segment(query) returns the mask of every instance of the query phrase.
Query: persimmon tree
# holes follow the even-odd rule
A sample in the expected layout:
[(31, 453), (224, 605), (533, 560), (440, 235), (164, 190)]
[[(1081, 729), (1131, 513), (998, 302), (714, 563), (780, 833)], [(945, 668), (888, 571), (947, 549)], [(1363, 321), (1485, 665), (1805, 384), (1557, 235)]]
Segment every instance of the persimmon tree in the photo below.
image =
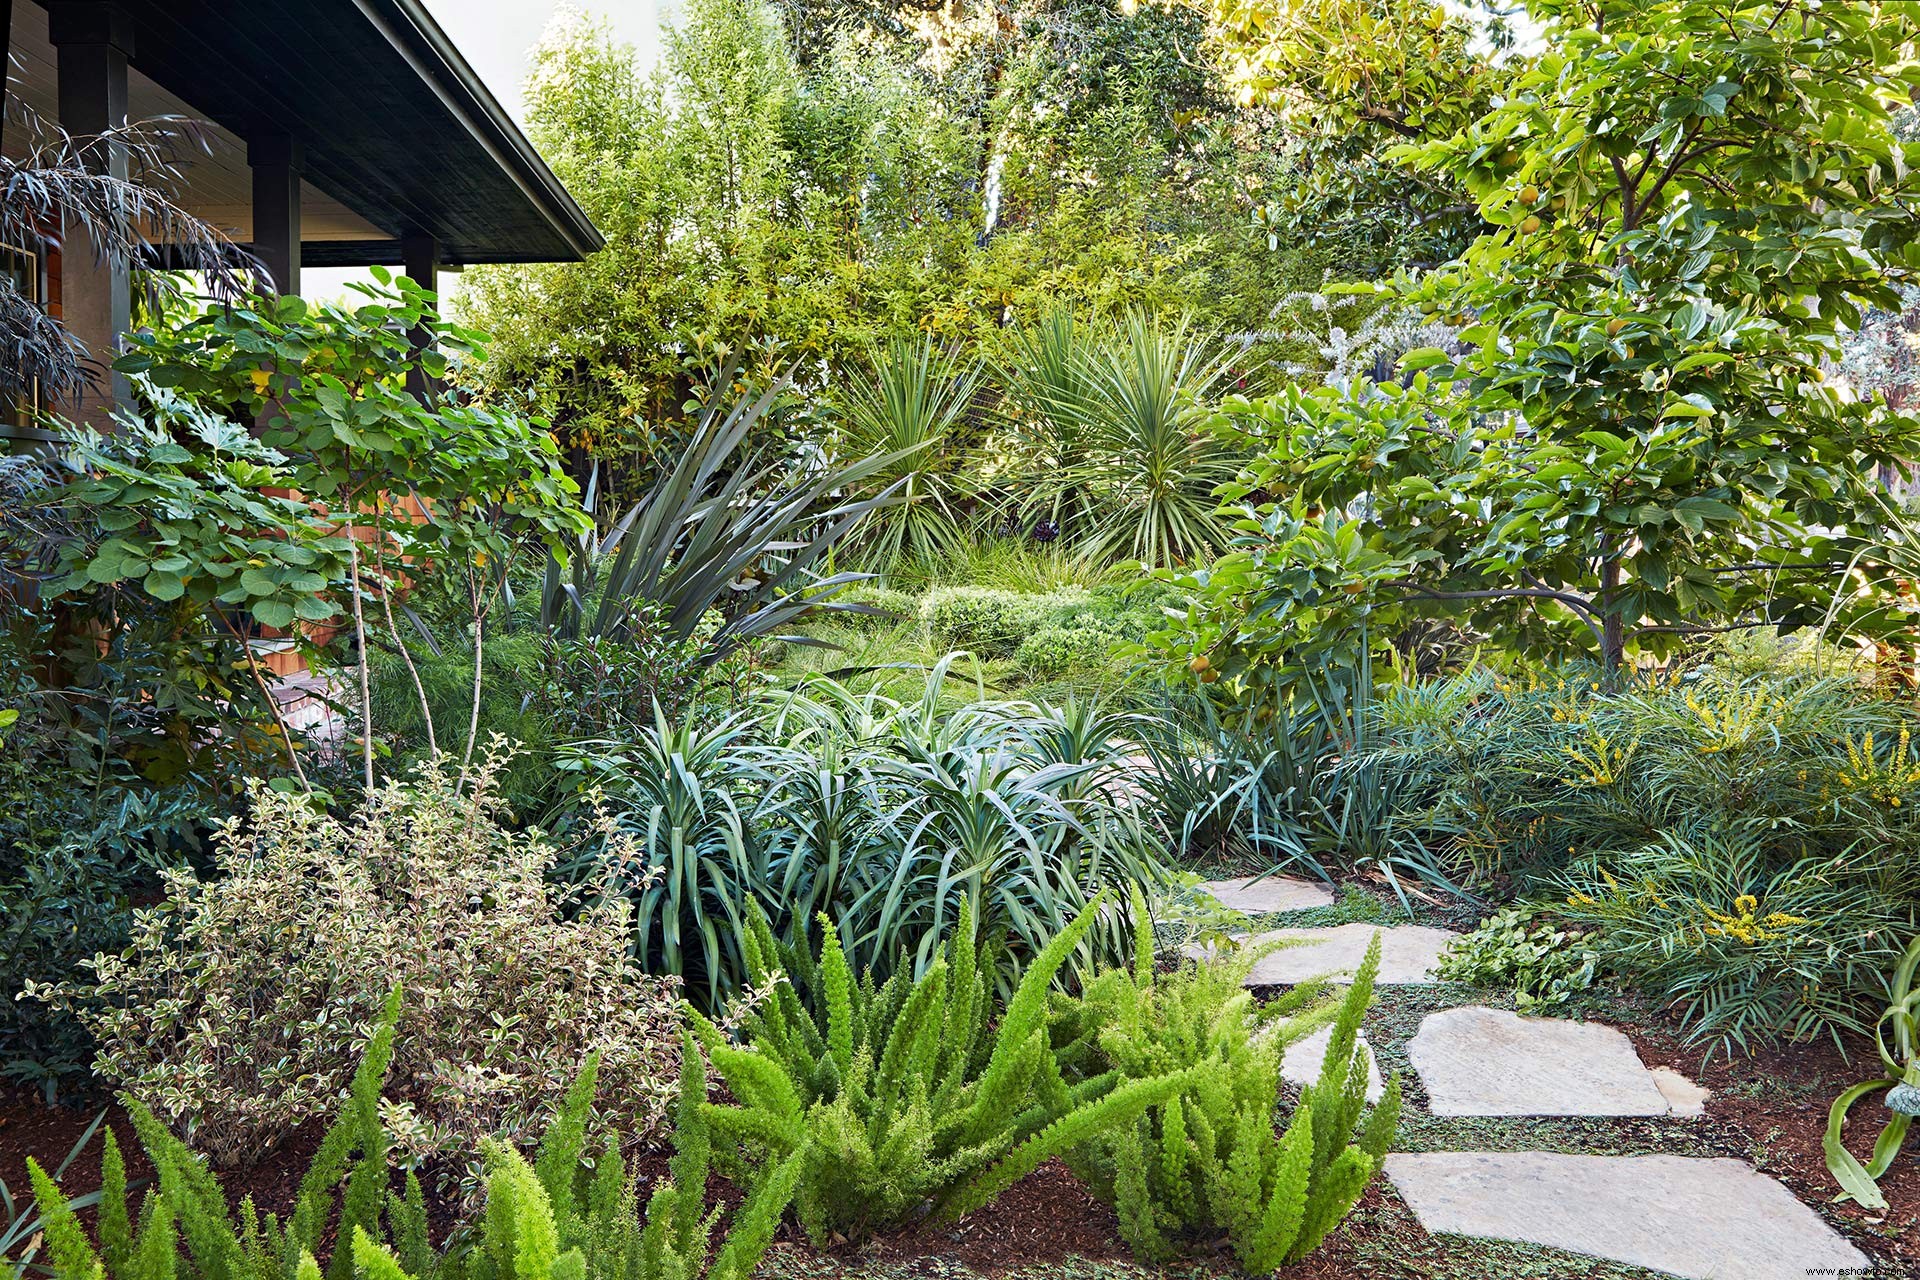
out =
[(1267, 565), (1233, 602), (1204, 583), (1186, 645), (1205, 644), (1211, 616), (1220, 660), (1256, 668), (1282, 661), (1301, 638), (1289, 627), (1237, 648), (1247, 618), (1272, 618), (1273, 589), (1298, 567), (1259, 525), (1281, 511), (1320, 512), (1394, 569), (1328, 577), (1325, 591), (1398, 616), (1446, 607), (1525, 649), (1586, 652), (1612, 667), (1632, 649), (1661, 650), (1713, 629), (1812, 623), (1831, 606), (1854, 540), (1874, 536), (1883, 514), (1874, 469), (1920, 453), (1920, 423), (1878, 401), (1857, 400), (1823, 373), (1867, 308), (1897, 306), (1897, 286), (1917, 269), (1914, 149), (1896, 136), (1889, 113), (1920, 86), (1914, 51), (1920, 5), (1898, 2), (1823, 4), (1815, 0), (1531, 0), (1548, 50), (1513, 78), (1496, 106), (1447, 139), (1406, 147), (1401, 158), (1462, 182), (1491, 228), (1448, 267), (1383, 288), (1461, 326), (1462, 353), (1418, 352), (1402, 366), (1426, 370), (1412, 388), (1355, 387), (1226, 404), (1223, 424), (1259, 451), (1235, 498), (1247, 554)]

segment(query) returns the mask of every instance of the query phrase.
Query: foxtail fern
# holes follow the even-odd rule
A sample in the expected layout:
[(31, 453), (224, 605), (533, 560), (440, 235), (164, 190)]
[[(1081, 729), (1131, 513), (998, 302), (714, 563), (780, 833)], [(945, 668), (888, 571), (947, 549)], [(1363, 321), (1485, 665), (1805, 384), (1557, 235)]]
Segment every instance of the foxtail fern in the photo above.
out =
[[(1145, 1260), (1164, 1262), (1186, 1246), (1225, 1238), (1248, 1273), (1265, 1274), (1312, 1251), (1349, 1211), (1379, 1169), (1397, 1126), (1401, 1090), (1396, 1076), (1379, 1105), (1363, 1116), (1370, 1063), (1357, 1037), (1379, 967), (1377, 938), (1351, 987), (1337, 1002), (1318, 983), (1299, 987), (1281, 1000), (1257, 1008), (1242, 983), (1261, 949), (1169, 975), (1153, 974), (1150, 934), (1141, 934), (1134, 969), (1109, 971), (1056, 1013), (1055, 1034), (1070, 1079), (1155, 1079), (1177, 1072), (1191, 1082), (1180, 1094), (1157, 1103), (1134, 1121), (1074, 1149), (1068, 1161), (1097, 1195), (1115, 1206), (1124, 1239)], [(1274, 1131), (1285, 1047), (1330, 1022), (1332, 1030), (1320, 1077), (1305, 1089), (1283, 1133)]]
[[(954, 935), (917, 980), (904, 970), (877, 985), (870, 972), (855, 978), (836, 928), (824, 918), (818, 957), (781, 953), (763, 919), (755, 921), (744, 946), (759, 1003), (744, 1025), (749, 1048), (733, 1046), (715, 1025), (696, 1018), (698, 1033), (737, 1103), (705, 1108), (715, 1135), (730, 1142), (729, 1158), (755, 1181), (800, 1164), (794, 1203), (801, 1225), (814, 1242), (867, 1235), (928, 1213), (949, 1218), (981, 1206), (1041, 1163), (1163, 1103), (1188, 1083), (1180, 1071), (1125, 1081), (1112, 1073), (1067, 1085), (1051, 1049), (1047, 1023), (1048, 987), (1103, 905), (1101, 894), (1031, 962), (1004, 1011), (994, 1018), (992, 952), (976, 942), (974, 906), (966, 902)], [(783, 958), (813, 996), (812, 1008), (774, 969)]]

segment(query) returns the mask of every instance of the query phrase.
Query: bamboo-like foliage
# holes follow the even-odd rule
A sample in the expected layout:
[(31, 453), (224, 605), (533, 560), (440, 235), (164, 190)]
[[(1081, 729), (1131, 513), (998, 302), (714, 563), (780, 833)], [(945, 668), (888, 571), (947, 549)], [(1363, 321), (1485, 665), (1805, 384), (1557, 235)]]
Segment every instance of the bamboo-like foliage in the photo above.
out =
[(871, 355), (871, 369), (847, 372), (838, 395), (842, 417), (842, 448), (848, 457), (885, 458), (862, 482), (867, 491), (899, 494), (899, 501), (863, 515), (849, 549), (857, 564), (882, 571), (906, 559), (937, 564), (958, 542), (958, 504), (964, 495), (956, 467), (960, 436), (981, 381), (980, 370), (939, 349), (929, 335), (918, 342), (897, 337)]
[[(796, 467), (788, 457), (759, 457), (746, 448), (750, 435), (785, 390), (784, 379), (754, 397), (712, 397), (676, 464), (605, 534), (588, 533), (568, 556), (550, 556), (541, 587), (538, 621), (553, 635), (629, 638), (637, 620), (659, 618), (669, 636), (691, 641), (710, 612), (720, 611), (720, 626), (702, 641), (705, 660), (718, 661), (751, 640), (778, 634), (815, 609), (872, 612), (832, 597), (867, 574), (815, 572), (815, 568), (864, 521), (912, 500), (907, 480), (893, 473), (912, 452), (864, 451), (845, 466)], [(716, 387), (732, 388), (741, 378), (737, 363), (731, 363), (716, 377)]]
[[(711, 1105), (704, 1110), (717, 1137), (727, 1141), (757, 1187), (797, 1159), (803, 1165), (793, 1199), (800, 1224), (817, 1245), (839, 1237), (860, 1238), (927, 1214), (951, 1218), (982, 1206), (1043, 1162), (1164, 1101), (1189, 1083), (1185, 1072), (1124, 1081), (1106, 1075), (1070, 1087), (1062, 1080), (1049, 1043), (1046, 1012), (1052, 979), (1090, 925), (1097, 901), (1036, 958), (996, 1021), (990, 948), (979, 946), (968, 906), (939, 958), (916, 980), (903, 971), (877, 985), (870, 970), (856, 977), (830, 921), (816, 959), (781, 953), (762, 919), (751, 934), (751, 973), (760, 999), (744, 1026), (750, 1048), (732, 1047), (715, 1025), (697, 1018), (698, 1032), (737, 1105)], [(810, 1001), (774, 976), (781, 966), (803, 975)]]
[[(264, 274), (257, 260), (211, 225), (180, 208), (170, 193), (184, 175), (184, 151), (210, 151), (211, 131), (196, 122), (170, 116), (138, 121), (92, 136), (73, 136), (50, 124), (9, 94), (4, 108), (33, 139), (21, 158), (0, 157), (0, 244), (34, 244), (50, 226), (65, 229), (64, 252), (71, 258), (87, 255), (121, 270), (153, 266), (153, 248), (165, 245), (172, 256), (169, 269), (199, 274), (212, 295), (228, 301), (246, 294)], [(52, 400), (69, 400), (94, 378), (115, 353), (89, 351), (41, 307), (8, 285), (0, 285), (0, 390), (12, 395), (37, 383)], [(125, 177), (106, 171), (99, 158), (109, 150), (125, 160)], [(170, 288), (167, 275), (154, 274), (145, 281), (156, 292)]]
[[(1156, 977), (1150, 931), (1142, 931), (1133, 968), (1103, 974), (1061, 1019), (1072, 1039), (1062, 1053), (1070, 1081), (1116, 1074), (1122, 1081), (1184, 1073), (1192, 1086), (1073, 1151), (1070, 1162), (1097, 1194), (1115, 1205), (1124, 1238), (1144, 1260), (1164, 1262), (1188, 1246), (1207, 1247), (1223, 1236), (1246, 1271), (1259, 1276), (1310, 1253), (1343, 1218), (1378, 1171), (1397, 1127), (1400, 1098), (1398, 1077), (1363, 1121), (1370, 1055), (1357, 1037), (1378, 970), (1380, 942), (1376, 939), (1347, 994), (1331, 1001), (1317, 984), (1298, 988), (1281, 1000), (1256, 1009), (1242, 983), (1262, 949), (1244, 950), (1238, 958)], [(1285, 1047), (1331, 1021), (1331, 1037), (1319, 1079), (1305, 1088), (1283, 1134), (1275, 1136), (1273, 1117)]]

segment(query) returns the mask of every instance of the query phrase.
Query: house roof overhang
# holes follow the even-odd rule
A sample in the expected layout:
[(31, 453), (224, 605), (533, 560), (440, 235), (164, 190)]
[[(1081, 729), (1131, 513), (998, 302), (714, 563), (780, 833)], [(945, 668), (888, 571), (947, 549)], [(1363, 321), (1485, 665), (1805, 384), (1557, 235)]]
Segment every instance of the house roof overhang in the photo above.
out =
[(243, 139), (264, 131), (290, 136), (302, 146), (305, 181), (392, 239), (347, 241), (307, 256), (314, 266), (396, 262), (401, 236), (431, 235), (449, 265), (577, 260), (603, 246), (600, 234), (419, 0), (282, 0), (270, 5), (221, 0), (117, 0), (133, 27), (132, 67), (212, 122)]

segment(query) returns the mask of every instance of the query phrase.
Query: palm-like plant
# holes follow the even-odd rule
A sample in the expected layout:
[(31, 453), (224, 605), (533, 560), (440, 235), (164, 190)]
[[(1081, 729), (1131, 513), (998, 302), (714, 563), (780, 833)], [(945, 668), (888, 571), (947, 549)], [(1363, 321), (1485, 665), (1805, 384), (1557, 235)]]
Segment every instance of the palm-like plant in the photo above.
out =
[(958, 433), (972, 407), (981, 376), (977, 366), (965, 365), (926, 338), (916, 342), (898, 337), (872, 354), (871, 370), (850, 372), (840, 395), (843, 447), (848, 456), (886, 461), (869, 466), (859, 488), (848, 482), (849, 491), (894, 493), (898, 500), (866, 513), (853, 533), (853, 553), (860, 566), (884, 571), (908, 557), (931, 563), (950, 551), (958, 537), (958, 502), (964, 496), (953, 465)]
[(1113, 340), (1091, 351), (1084, 373), (1092, 395), (1083, 420), (1087, 451), (1077, 467), (1097, 499), (1100, 519), (1087, 550), (1097, 558), (1118, 554), (1152, 564), (1175, 565), (1205, 554), (1222, 540), (1214, 489), (1235, 476), (1237, 464), (1202, 427), (1203, 401), (1220, 380), (1225, 367), (1185, 318), (1167, 327), (1145, 313), (1134, 313)]
[(1226, 364), (1186, 319), (1167, 324), (1137, 311), (1114, 331), (1089, 342), (1061, 312), (1014, 342), (1014, 366), (1006, 375), (1041, 477), (1037, 490), (1071, 519), (1078, 516), (1081, 552), (1093, 560), (1121, 556), (1159, 565), (1182, 563), (1204, 554), (1223, 540), (1214, 489), (1234, 476), (1238, 465), (1202, 427), (1204, 400), (1220, 381)]
[(1068, 546), (1092, 528), (1093, 509), (1079, 469), (1088, 452), (1083, 425), (1095, 412), (1088, 374), (1092, 333), (1065, 304), (1047, 310), (1035, 324), (1012, 329), (1006, 337), (1006, 353), (994, 370), (1005, 391), (1015, 439), (1023, 456), (1027, 487), (1018, 504), (1024, 520), (1050, 520)]
[[(877, 450), (844, 467), (795, 468), (787, 458), (764, 459), (746, 452), (748, 436), (786, 388), (784, 379), (756, 397), (712, 397), (680, 459), (608, 533), (584, 535), (571, 555), (549, 558), (539, 603), (542, 628), (563, 637), (606, 637), (623, 640), (658, 617), (670, 636), (689, 641), (711, 610), (722, 614), (721, 627), (704, 642), (703, 658), (717, 662), (748, 641), (776, 634), (813, 610), (874, 611), (832, 597), (868, 574), (815, 572), (815, 567), (862, 522), (908, 500), (902, 453)], [(735, 363), (720, 372), (716, 386), (732, 386), (740, 375)]]

